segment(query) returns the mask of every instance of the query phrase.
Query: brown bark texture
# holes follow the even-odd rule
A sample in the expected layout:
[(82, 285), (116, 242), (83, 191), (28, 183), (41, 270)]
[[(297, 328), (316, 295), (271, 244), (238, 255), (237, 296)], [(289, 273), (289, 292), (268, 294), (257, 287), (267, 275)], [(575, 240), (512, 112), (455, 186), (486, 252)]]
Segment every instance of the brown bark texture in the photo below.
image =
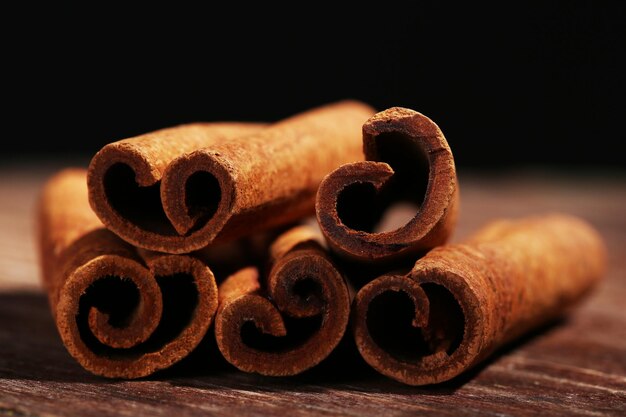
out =
[(583, 298), (600, 280), (606, 269), (606, 250), (602, 239), (592, 227), (580, 219), (565, 215), (554, 214), (511, 221), (493, 221), (464, 243), (438, 247), (419, 260), (408, 274), (387, 274), (368, 283), (356, 295), (353, 313), (353, 330), (358, 349), (365, 360), (380, 373), (409, 385), (425, 385), (449, 380), (482, 361), (497, 348), (529, 331), (554, 320)]
[(213, 242), (221, 242), (293, 222), (314, 212), (315, 193), (323, 177), (342, 164), (363, 159), (358, 132), (363, 122), (374, 113), (365, 103), (346, 101), (317, 108), (291, 117), (262, 129), (259, 125), (231, 124), (188, 125), (172, 128), (109, 144), (96, 154), (91, 162), (88, 175), (89, 197), (92, 208), (107, 227), (125, 240), (139, 247), (170, 253), (185, 253), (202, 248)]
[[(324, 235), (333, 250), (348, 259), (380, 263), (414, 255), (445, 243), (452, 234), (456, 222), (459, 196), (453, 155), (443, 133), (433, 121), (418, 112), (406, 108), (394, 107), (373, 115), (362, 127), (365, 161), (343, 165), (327, 176), (321, 184), (317, 194), (316, 207), (317, 218)], [(375, 230), (384, 214), (396, 203), (408, 202), (417, 207), (412, 216), (392, 230)]]
[(106, 229), (90, 208), (87, 196), (86, 171), (81, 169), (67, 169), (53, 176), (44, 187), (38, 206), (38, 238), (43, 280), (57, 328), (64, 344), (71, 355), (87, 370), (98, 375), (114, 378), (139, 378), (168, 367), (185, 357), (199, 344), (212, 322), (217, 306), (217, 287), (211, 270), (199, 260), (191, 256), (161, 254), (138, 250)]
[(318, 364), (331, 353), (343, 337), (349, 320), (350, 296), (346, 282), (320, 243), (322, 238), (317, 231), (308, 226), (298, 226), (280, 235), (270, 248), (271, 263), (263, 286), (258, 267), (243, 268), (225, 280), (219, 287), (219, 306), (215, 321), (215, 334), (218, 346), (225, 358), (240, 370), (272, 376), (285, 376), (298, 374)]

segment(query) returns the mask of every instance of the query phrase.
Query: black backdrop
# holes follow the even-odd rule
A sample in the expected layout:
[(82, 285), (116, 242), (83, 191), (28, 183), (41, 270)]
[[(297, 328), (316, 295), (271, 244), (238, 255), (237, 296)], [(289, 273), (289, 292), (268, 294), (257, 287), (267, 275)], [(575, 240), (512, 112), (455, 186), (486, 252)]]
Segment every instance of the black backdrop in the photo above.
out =
[(344, 98), (361, 99), (380, 109), (396, 105), (414, 108), (435, 120), (446, 134), (460, 166), (488, 168), (545, 165), (571, 168), (622, 167), (624, 158), (615, 148), (624, 137), (626, 24), (623, 2), (539, 2), (534, 6), (505, 7), (468, 4), (463, 6), (414, 1), (410, 6), (387, 2), (374, 9), (361, 5), (347, 12), (319, 4), (292, 2), (288, 9), (268, 9), (266, 4), (253, 7), (240, 3), (199, 8), (91, 9), (55, 4), (48, 10), (25, 10), (4, 16), (13, 23), (3, 36), (5, 71), (3, 101), (10, 106), (3, 142), (3, 158), (60, 157), (70, 154), (92, 154), (105, 143), (170, 125), (199, 120), (276, 120), (317, 105)]

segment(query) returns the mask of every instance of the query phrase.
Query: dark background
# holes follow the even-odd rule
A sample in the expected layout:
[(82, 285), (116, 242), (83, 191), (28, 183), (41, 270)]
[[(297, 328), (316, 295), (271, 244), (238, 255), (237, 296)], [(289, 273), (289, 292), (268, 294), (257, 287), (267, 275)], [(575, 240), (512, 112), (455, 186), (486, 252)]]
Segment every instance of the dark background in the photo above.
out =
[(92, 154), (106, 143), (171, 125), (200, 120), (276, 120), (317, 105), (349, 97), (362, 100), (381, 110), (395, 105), (409, 107), (426, 114), (439, 124), (451, 144), (459, 167), (494, 168), (545, 166), (572, 169), (622, 168), (624, 157), (616, 148), (624, 138), (626, 21), (624, 2), (539, 2), (534, 6), (505, 7), (470, 4), (444, 6), (434, 2), (416, 2), (406, 6), (387, 1), (372, 9), (362, 4), (346, 12), (316, 3), (292, 2), (290, 8), (269, 10), (266, 5), (251, 7), (243, 3), (214, 6), (207, 2), (204, 8), (85, 9), (78, 5), (56, 4), (46, 9), (23, 10), (3, 16), (11, 25), (3, 35), (5, 75), (3, 101), (9, 108), (0, 161)]

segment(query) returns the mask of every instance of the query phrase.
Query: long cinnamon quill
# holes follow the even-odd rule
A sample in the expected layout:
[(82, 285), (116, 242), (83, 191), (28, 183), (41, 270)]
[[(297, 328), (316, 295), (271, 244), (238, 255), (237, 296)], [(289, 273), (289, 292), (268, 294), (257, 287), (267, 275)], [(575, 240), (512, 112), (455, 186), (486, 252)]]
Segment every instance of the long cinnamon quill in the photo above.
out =
[[(362, 127), (364, 153), (367, 160), (344, 165), (327, 176), (320, 185), (316, 202), (316, 212), (320, 227), (331, 248), (341, 255), (354, 260), (380, 262), (425, 251), (446, 242), (451, 235), (456, 221), (458, 204), (458, 187), (453, 156), (444, 135), (434, 122), (418, 112), (405, 108), (393, 107), (371, 117)], [(383, 215), (394, 203), (409, 202), (418, 207), (417, 212), (402, 226), (393, 230), (375, 230)]]
[(483, 360), (498, 347), (530, 330), (559, 316), (591, 290), (603, 275), (606, 265), (605, 246), (596, 231), (582, 220), (564, 215), (552, 215), (513, 221), (497, 221), (485, 227), (465, 243), (436, 248), (419, 260), (407, 275), (385, 275), (365, 285), (357, 294), (353, 314), (354, 334), (359, 351), (367, 362), (381, 373), (406, 384), (415, 385), (433, 384), (451, 379)]
[(44, 188), (39, 207), (39, 245), (44, 284), (48, 292), (52, 312), (62, 340), (68, 351), (86, 370), (101, 376), (121, 378), (139, 378), (168, 367), (188, 355), (200, 342), (212, 322), (217, 306), (217, 287), (211, 270), (197, 259), (190, 256), (158, 254), (137, 250), (106, 229), (92, 211), (87, 200), (86, 170), (68, 168), (51, 178)]
[(219, 288), (219, 306), (215, 321), (215, 334), (220, 351), (229, 362), (241, 370), (272, 376), (284, 376), (298, 374), (316, 365), (328, 356), (338, 344), (343, 336), (349, 319), (350, 299), (347, 285), (319, 242), (320, 237), (308, 226), (300, 226), (285, 232), (270, 247), (272, 262), (265, 286), (261, 284), (258, 269), (252, 267), (243, 269), (229, 277)]
[[(261, 130), (247, 125), (244, 131), (215, 132), (213, 127), (175, 128), (109, 144), (94, 156), (90, 165), (88, 178), (90, 202), (95, 212), (109, 229), (136, 246), (171, 253), (183, 253), (199, 249), (213, 242), (232, 240), (243, 235), (289, 223), (313, 213), (316, 190), (323, 177), (341, 164), (363, 159), (358, 132), (363, 122), (373, 114), (372, 108), (357, 102), (341, 102), (312, 110), (289, 118)], [(189, 146), (179, 149), (179, 144), (186, 143), (189, 134), (201, 137), (194, 145), (203, 144), (192, 152)]]

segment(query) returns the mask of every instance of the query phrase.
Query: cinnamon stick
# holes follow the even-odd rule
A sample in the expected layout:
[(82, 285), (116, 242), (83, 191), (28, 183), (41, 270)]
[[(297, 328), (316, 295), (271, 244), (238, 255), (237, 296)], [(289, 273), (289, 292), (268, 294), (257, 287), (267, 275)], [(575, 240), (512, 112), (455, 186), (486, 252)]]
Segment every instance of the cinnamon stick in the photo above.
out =
[(605, 247), (600, 237), (593, 228), (580, 219), (563, 215), (551, 215), (512, 221), (499, 221), (489, 224), (465, 243), (436, 248), (415, 263), (414, 268), (407, 275), (391, 274), (383, 276), (365, 285), (357, 294), (353, 313), (354, 335), (360, 353), (369, 364), (384, 375), (410, 385), (434, 384), (451, 379), (483, 360), (497, 348), (534, 328), (556, 318), (577, 302), (597, 284), (606, 269)]
[[(322, 181), (317, 195), (316, 212), (321, 229), (331, 248), (339, 254), (352, 260), (380, 262), (422, 252), (445, 243), (452, 233), (457, 218), (458, 198), (458, 187), (453, 156), (443, 133), (433, 121), (416, 111), (394, 106), (371, 117), (362, 127), (363, 145), (366, 161), (352, 163), (339, 167)], [(401, 201), (416, 206), (401, 224), (385, 225), (384, 213)]]
[(242, 269), (225, 280), (219, 287), (219, 306), (215, 321), (215, 334), (218, 346), (226, 360), (241, 370), (272, 376), (284, 376), (298, 374), (316, 365), (328, 356), (338, 344), (344, 334), (349, 318), (350, 297), (346, 283), (320, 244), (320, 237), (309, 226), (301, 226), (290, 230), (279, 237), (270, 248), (272, 261), (265, 287), (261, 284), (259, 269), (252, 267)]
[(203, 136), (204, 147), (191, 153), (188, 146), (179, 150), (178, 145), (186, 142), (188, 132), (175, 129), (108, 144), (91, 161), (88, 178), (90, 202), (94, 210), (107, 227), (127, 241), (140, 247), (171, 253), (184, 253), (201, 248), (213, 242), (226, 241), (247, 234), (292, 222), (313, 213), (315, 193), (323, 176), (341, 164), (363, 159), (357, 132), (360, 126), (374, 112), (367, 106), (357, 102), (342, 102), (312, 110), (292, 117), (252, 134), (215, 134), (209, 126), (196, 135)]
[(47, 289), (51, 309), (61, 338), (70, 354), (87, 370), (98, 375), (114, 378), (139, 378), (168, 367), (188, 355), (198, 344), (208, 330), (217, 307), (217, 287), (211, 270), (197, 259), (190, 256), (170, 255), (138, 251), (105, 228), (89, 207), (86, 183), (86, 170), (68, 168), (51, 178), (44, 188), (39, 205), (39, 245), (44, 285)]

